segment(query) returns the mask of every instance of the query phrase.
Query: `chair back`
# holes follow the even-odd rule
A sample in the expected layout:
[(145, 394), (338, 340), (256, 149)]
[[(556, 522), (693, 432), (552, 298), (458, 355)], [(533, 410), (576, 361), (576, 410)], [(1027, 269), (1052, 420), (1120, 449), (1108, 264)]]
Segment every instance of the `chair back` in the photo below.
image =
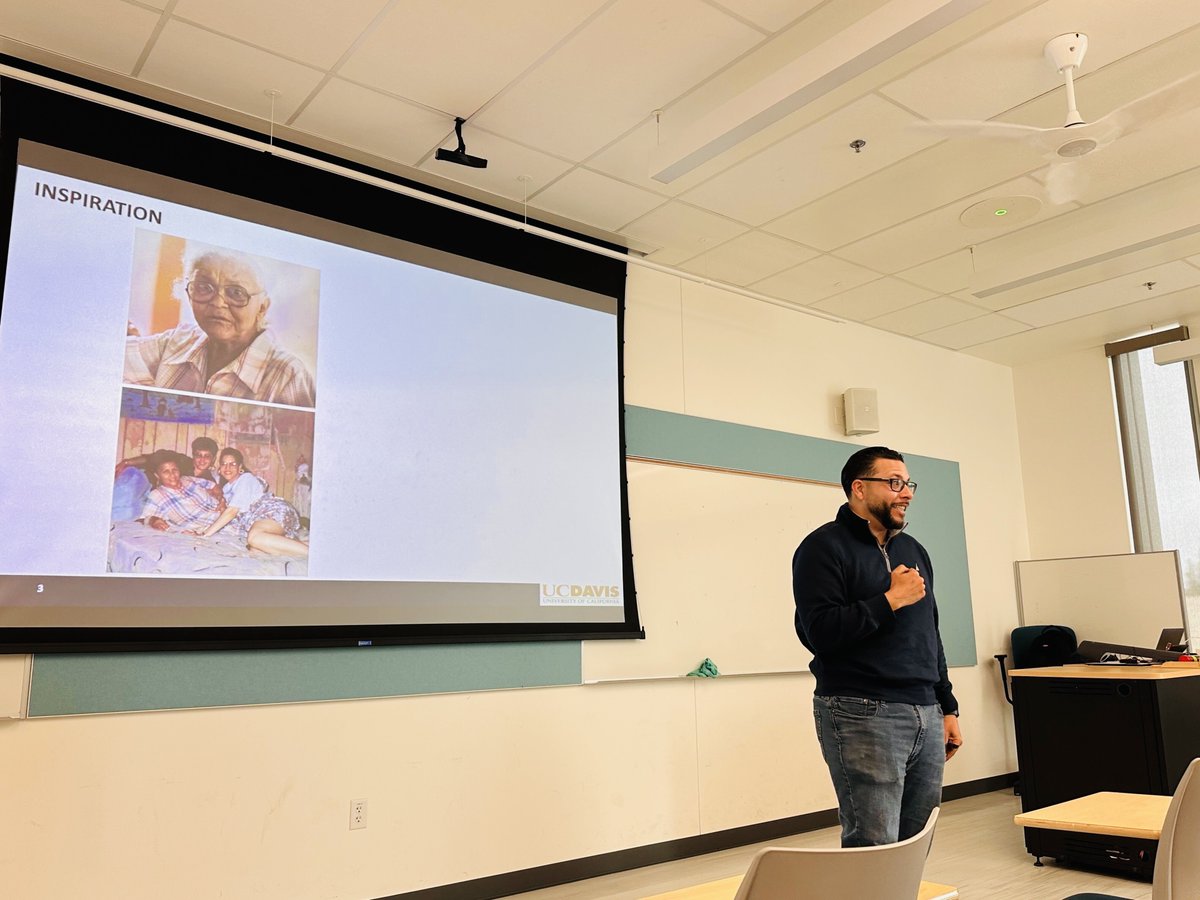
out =
[(1187, 767), (1174, 793), (1165, 818), (1156, 856), (1151, 897), (1155, 900), (1189, 900), (1200, 897), (1200, 773), (1200, 759), (1194, 759)]
[(1062, 665), (1070, 660), (1076, 652), (1078, 647), (1075, 632), (1069, 626), (1053, 625), (1021, 626), (1011, 632), (1012, 658), (1011, 669), (1033, 668)]
[(755, 855), (734, 900), (825, 900), (832, 897), (861, 897), (873, 900), (913, 900), (917, 897), (939, 810), (935, 807), (921, 833), (899, 843), (869, 847), (816, 849), (800, 848), (765, 848)]

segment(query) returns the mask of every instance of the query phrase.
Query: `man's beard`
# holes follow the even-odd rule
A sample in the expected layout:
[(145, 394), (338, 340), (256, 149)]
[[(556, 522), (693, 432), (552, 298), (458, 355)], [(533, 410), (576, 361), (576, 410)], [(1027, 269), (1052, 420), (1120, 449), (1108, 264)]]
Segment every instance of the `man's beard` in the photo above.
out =
[(903, 509), (894, 507), (892, 503), (880, 503), (866, 507), (869, 513), (888, 530), (900, 529), (904, 524)]

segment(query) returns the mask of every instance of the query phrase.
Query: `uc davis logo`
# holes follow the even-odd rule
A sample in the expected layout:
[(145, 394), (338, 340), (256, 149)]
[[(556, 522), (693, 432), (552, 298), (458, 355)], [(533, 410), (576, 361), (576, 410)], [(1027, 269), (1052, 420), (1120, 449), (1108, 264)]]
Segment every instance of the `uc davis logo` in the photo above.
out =
[(569, 605), (619, 605), (621, 601), (621, 589), (619, 585), (610, 585), (567, 583), (542, 583), (540, 600), (542, 606)]

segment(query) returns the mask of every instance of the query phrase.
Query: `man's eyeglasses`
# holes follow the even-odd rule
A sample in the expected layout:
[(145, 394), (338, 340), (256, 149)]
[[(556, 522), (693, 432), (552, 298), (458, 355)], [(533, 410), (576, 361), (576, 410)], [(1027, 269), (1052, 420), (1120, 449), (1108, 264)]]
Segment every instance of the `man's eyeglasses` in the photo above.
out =
[(186, 283), (186, 291), (190, 300), (195, 303), (204, 304), (212, 302), (219, 293), (229, 306), (237, 308), (245, 307), (249, 302), (251, 298), (262, 291), (251, 292), (239, 284), (227, 284), (219, 287), (207, 281), (196, 279)]
[(910, 480), (906, 481), (897, 477), (889, 478), (867, 477), (862, 477), (857, 480), (879, 482), (887, 484), (890, 489), (897, 493), (902, 492), (906, 486), (911, 492), (915, 493), (918, 486), (916, 482)]

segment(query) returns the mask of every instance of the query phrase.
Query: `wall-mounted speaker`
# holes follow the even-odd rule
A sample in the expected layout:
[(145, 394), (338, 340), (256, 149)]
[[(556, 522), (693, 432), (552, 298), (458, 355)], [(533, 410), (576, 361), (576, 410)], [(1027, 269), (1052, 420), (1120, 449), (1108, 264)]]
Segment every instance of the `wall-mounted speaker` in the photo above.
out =
[(844, 430), (846, 435), (857, 435), (875, 433), (879, 431), (879, 422), (876, 390), (871, 388), (850, 388), (843, 393), (844, 413)]

